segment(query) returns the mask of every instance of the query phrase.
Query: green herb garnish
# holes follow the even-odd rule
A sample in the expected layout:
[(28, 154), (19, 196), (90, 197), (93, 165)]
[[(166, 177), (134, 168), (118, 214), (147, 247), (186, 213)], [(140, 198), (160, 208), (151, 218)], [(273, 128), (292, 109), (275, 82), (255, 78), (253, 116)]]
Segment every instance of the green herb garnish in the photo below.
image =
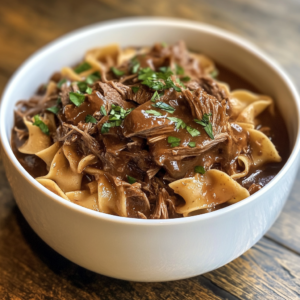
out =
[(86, 82), (77, 82), (77, 85), (81, 93), (85, 93), (86, 90), (88, 86)]
[(104, 116), (108, 115), (107, 114), (106, 110), (103, 104), (100, 109), (101, 114)]
[(145, 113), (154, 115), (155, 116), (160, 116), (163, 115), (159, 112), (154, 110), (146, 110)]
[(171, 106), (163, 102), (158, 102), (154, 104), (151, 105), (154, 107), (159, 108), (168, 112), (169, 113), (173, 114), (175, 110), (176, 109)]
[(55, 114), (57, 114), (60, 109), (58, 106), (52, 106), (54, 107), (50, 107), (45, 110), (47, 110)]
[(57, 105), (62, 103), (61, 98), (62, 97), (58, 97), (57, 100)]
[(204, 129), (208, 135), (211, 139), (214, 139), (212, 124), (210, 123), (209, 118), (212, 114), (213, 113), (206, 114), (206, 112), (203, 116), (202, 120), (194, 119), (194, 121), (198, 124), (202, 125), (204, 128)]
[(136, 94), (140, 88), (141, 87), (135, 86), (134, 86), (130, 89), (132, 89), (132, 91)]
[(180, 140), (181, 142), (180, 138), (169, 136), (167, 140), (167, 141), (173, 149), (173, 147), (178, 147), (180, 144)]
[(196, 173), (205, 174), (206, 170), (205, 171), (204, 167), (200, 166), (195, 166), (194, 171)]
[(67, 79), (63, 78), (65, 79), (61, 79), (57, 84), (57, 86), (60, 90), (62, 86), (66, 81), (67, 83)]
[(210, 75), (212, 78), (216, 78), (217, 77), (219, 73), (217, 69), (214, 69), (210, 74)]
[(97, 120), (91, 115), (87, 115), (85, 118), (85, 122), (87, 123), (91, 123), (96, 124), (97, 122)]
[(99, 72), (97, 71), (92, 74), (88, 75), (85, 81), (86, 81), (86, 83), (90, 85), (94, 84), (94, 82), (100, 80), (101, 78), (101, 76)]
[(77, 74), (81, 73), (90, 69), (91, 69), (91, 65), (89, 63), (85, 62), (83, 62), (83, 63), (76, 67), (74, 70)]
[(140, 64), (136, 57), (134, 57), (131, 61), (132, 68), (132, 72), (133, 74), (137, 73), (140, 67)]
[(196, 145), (196, 143), (194, 142), (189, 142), (188, 145), (189, 147), (194, 148)]
[(35, 115), (34, 117), (34, 121), (33, 125), (34, 125), (40, 128), (40, 129), (44, 134), (49, 135), (49, 129), (47, 125), (41, 120), (39, 115)]
[(93, 90), (91, 87), (87, 87), (86, 92), (87, 94), (91, 94)]
[(83, 103), (85, 99), (85, 95), (77, 92), (70, 92), (69, 94), (70, 100), (72, 103), (78, 107)]
[(130, 184), (134, 184), (137, 180), (135, 178), (128, 175), (127, 174), (127, 179)]
[(117, 69), (118, 68), (112, 67), (111, 68), (112, 73), (113, 72), (116, 77), (120, 77), (124, 75), (126, 73), (122, 71)]
[(151, 98), (151, 102), (156, 102), (156, 99), (157, 101), (160, 97), (160, 95), (159, 94), (156, 90)]
[(184, 76), (186, 77), (182, 77), (179, 79), (183, 82), (186, 82), (190, 80), (191, 78), (188, 76)]
[(161, 43), (162, 47), (166, 48), (168, 45), (166, 42), (163, 42)]
[(199, 136), (200, 134), (200, 132), (196, 129), (193, 128), (189, 126), (186, 127), (186, 128), (189, 133), (192, 137)]
[(184, 73), (184, 69), (180, 66), (177, 64), (176, 65), (176, 74), (179, 75), (183, 75)]
[(186, 126), (186, 123), (182, 122), (184, 121), (180, 119), (175, 117), (168, 117), (166, 118), (173, 122), (177, 124), (176, 125), (175, 128), (178, 129), (181, 127), (183, 130)]

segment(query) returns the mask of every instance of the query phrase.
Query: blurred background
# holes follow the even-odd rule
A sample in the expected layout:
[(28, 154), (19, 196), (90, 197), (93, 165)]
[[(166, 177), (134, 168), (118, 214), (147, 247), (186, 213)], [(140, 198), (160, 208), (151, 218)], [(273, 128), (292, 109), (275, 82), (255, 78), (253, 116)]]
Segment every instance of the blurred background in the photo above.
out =
[(7, 79), (24, 60), (37, 49), (58, 37), (72, 30), (94, 23), (117, 18), (139, 16), (158, 16), (182, 18), (211, 24), (228, 30), (245, 37), (260, 47), (281, 63), (293, 78), (300, 86), (300, 61), (299, 57), (300, 49), (300, 0), (186, 0), (182, 1), (166, 0), (73, 0), (0, 0), (0, 91), (1, 92)]

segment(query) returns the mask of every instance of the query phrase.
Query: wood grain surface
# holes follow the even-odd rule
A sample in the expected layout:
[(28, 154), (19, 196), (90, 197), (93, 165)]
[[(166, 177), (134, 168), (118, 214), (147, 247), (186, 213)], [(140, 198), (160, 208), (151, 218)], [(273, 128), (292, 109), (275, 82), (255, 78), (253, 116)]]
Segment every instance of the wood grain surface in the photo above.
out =
[[(68, 261), (46, 245), (31, 229), (16, 206), (0, 160), (0, 299), (300, 299), (300, 173), (297, 177), (293, 190), (281, 215), (269, 232), (251, 249), (239, 258), (227, 265), (209, 273), (189, 279), (165, 283), (135, 283), (113, 279), (90, 272)], [(97, 0), (82, 1), (0, 0), (0, 94), (11, 75), (26, 58), (39, 48), (56, 38), (70, 31), (93, 23), (120, 17), (139, 16), (162, 16), (184, 18), (212, 24), (238, 34), (255, 43), (283, 66), (299, 88), (300, 84), (300, 2), (296, 0), (254, 0), (250, 1), (234, 0), (188, 0), (184, 1), (164, 0), (143, 1), (135, 0)]]

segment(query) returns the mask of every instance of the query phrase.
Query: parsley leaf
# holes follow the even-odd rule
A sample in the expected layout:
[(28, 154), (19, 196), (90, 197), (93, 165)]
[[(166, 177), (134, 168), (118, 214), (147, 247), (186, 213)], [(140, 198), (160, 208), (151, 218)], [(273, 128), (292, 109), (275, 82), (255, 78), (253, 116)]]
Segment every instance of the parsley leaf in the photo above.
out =
[(193, 128), (189, 126), (186, 127), (186, 128), (189, 133), (192, 137), (199, 136), (200, 134), (200, 132), (196, 129)]
[(58, 97), (57, 100), (57, 105), (62, 103), (61, 98), (62, 97)]
[(174, 147), (178, 147), (180, 144), (180, 138), (169, 136), (167, 140), (168, 144), (169, 143), (172, 148)]
[(86, 82), (77, 82), (77, 85), (80, 91), (80, 92), (84, 93), (86, 91), (87, 87), (88, 87)]
[(85, 122), (87, 123), (91, 123), (96, 124), (97, 122), (97, 120), (91, 115), (87, 115), (85, 118)]
[(65, 79), (61, 79), (57, 84), (57, 86), (60, 90), (62, 86), (62, 85), (67, 82), (67, 79), (63, 78)]
[(137, 93), (140, 88), (141, 87), (136, 86), (134, 86), (132, 87), (131, 88), (134, 93)]
[(127, 179), (130, 184), (134, 184), (137, 180), (135, 178), (128, 175), (127, 174)]
[(205, 171), (204, 167), (200, 166), (195, 166), (194, 171), (196, 173), (205, 174), (206, 170)]
[(116, 77), (120, 77), (124, 75), (126, 73), (122, 71), (121, 71), (114, 67), (111, 67), (111, 71), (113, 72)]
[(216, 78), (219, 74), (219, 71), (215, 68), (210, 74), (210, 75), (212, 78)]
[(179, 75), (183, 75), (184, 73), (184, 69), (180, 66), (177, 64), (176, 65), (176, 74)]
[(85, 81), (86, 81), (87, 84), (91, 85), (96, 81), (100, 80), (101, 78), (101, 76), (99, 72), (98, 71), (94, 72), (94, 73), (87, 76)]
[(202, 120), (194, 119), (194, 121), (198, 124), (202, 125), (204, 128), (204, 129), (208, 135), (211, 139), (214, 139), (212, 124), (210, 123), (209, 118), (212, 114), (213, 113), (206, 114), (206, 112), (203, 116)]
[(86, 92), (87, 94), (91, 94), (93, 90), (91, 87), (87, 87)]
[(60, 109), (58, 106), (52, 106), (54, 107), (50, 107), (45, 110), (47, 110), (55, 114), (57, 114)]
[(151, 105), (154, 107), (156, 107), (166, 111), (169, 113), (173, 114), (175, 110), (176, 109), (171, 106), (163, 102), (158, 102), (154, 104)]
[(186, 126), (186, 124), (187, 123), (183, 122), (184, 121), (180, 119), (175, 117), (168, 117), (166, 118), (175, 123), (176, 123), (176, 127), (174, 128), (179, 129), (181, 127), (183, 130)]
[(47, 125), (41, 120), (39, 115), (35, 115), (34, 117), (34, 121), (33, 125), (34, 125), (40, 128), (40, 129), (44, 134), (49, 135), (49, 129)]
[(166, 42), (163, 42), (161, 43), (162, 47), (166, 48), (168, 45)]
[(136, 57), (135, 57), (131, 60), (132, 68), (132, 72), (133, 74), (137, 73), (139, 68), (140, 68), (140, 64)]
[(70, 92), (69, 94), (70, 100), (72, 103), (78, 107), (83, 103), (85, 99), (85, 95), (77, 92)]
[(189, 147), (194, 148), (196, 145), (196, 143), (194, 142), (189, 142), (188, 145)]
[(160, 98), (160, 96), (158, 92), (156, 90), (155, 92), (151, 98), (151, 102), (155, 102), (156, 100)]
[(186, 82), (190, 80), (191, 78), (188, 76), (186, 76), (179, 79), (183, 82)]
[(159, 112), (154, 110), (146, 110), (145, 113), (147, 114), (151, 114), (155, 116), (159, 116), (163, 115)]
[(104, 105), (102, 105), (100, 109), (101, 114), (104, 116), (108, 115), (107, 114), (106, 110)]
[(77, 74), (81, 73), (90, 69), (91, 69), (91, 65), (89, 63), (85, 62), (83, 62), (83, 63), (76, 67), (74, 70)]

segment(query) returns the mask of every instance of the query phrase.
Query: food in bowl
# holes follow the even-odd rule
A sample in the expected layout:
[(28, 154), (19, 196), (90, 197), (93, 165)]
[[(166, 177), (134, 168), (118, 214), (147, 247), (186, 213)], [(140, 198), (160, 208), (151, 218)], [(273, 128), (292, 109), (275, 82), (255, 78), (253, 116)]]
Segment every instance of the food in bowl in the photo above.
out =
[(262, 188), (277, 174), (289, 156), (288, 136), (284, 122), (272, 99), (266, 95), (262, 95), (244, 79), (212, 61), (206, 55), (189, 52), (182, 41), (171, 46), (159, 42), (150, 48), (131, 47), (122, 49), (116, 44), (90, 50), (85, 55), (83, 61), (74, 67), (65, 67), (59, 72), (54, 74), (46, 85), (40, 87), (31, 99), (18, 102), (15, 117), (15, 125), (12, 135), (12, 146), (15, 154), (21, 164), (39, 183), (66, 200), (97, 211), (125, 217), (148, 219), (161, 219), (185, 217), (209, 212), (239, 202)]

